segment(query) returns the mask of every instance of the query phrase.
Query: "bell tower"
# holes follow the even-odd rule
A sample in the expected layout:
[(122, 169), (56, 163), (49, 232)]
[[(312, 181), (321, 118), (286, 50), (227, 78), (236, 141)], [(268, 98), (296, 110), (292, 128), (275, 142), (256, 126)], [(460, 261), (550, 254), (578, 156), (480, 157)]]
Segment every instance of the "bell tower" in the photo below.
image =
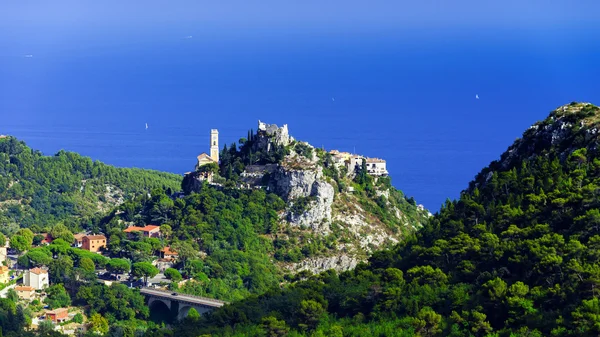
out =
[(210, 144), (210, 157), (218, 163), (219, 163), (219, 153), (218, 134), (218, 130), (216, 129), (211, 129)]

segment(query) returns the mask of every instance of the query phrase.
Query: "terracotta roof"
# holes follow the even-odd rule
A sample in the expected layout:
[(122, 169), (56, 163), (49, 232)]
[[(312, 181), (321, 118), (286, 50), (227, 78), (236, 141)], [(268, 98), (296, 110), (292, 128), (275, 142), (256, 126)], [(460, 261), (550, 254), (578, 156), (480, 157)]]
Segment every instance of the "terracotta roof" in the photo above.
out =
[(160, 227), (155, 225), (146, 225), (145, 227), (141, 227), (133, 226), (129, 227), (123, 231), (126, 232), (126, 233), (138, 231), (147, 232), (152, 231), (158, 229), (160, 229)]
[(55, 314), (57, 315), (64, 312), (68, 312), (68, 309), (66, 308), (59, 308), (49, 311), (47, 311), (46, 314)]
[(86, 235), (85, 238), (87, 238), (89, 240), (106, 240), (106, 237), (103, 235)]
[(385, 163), (386, 161), (382, 159), (376, 158), (366, 158), (366, 162), (369, 163)]
[(83, 233), (77, 233), (79, 234), (74, 234), (75, 241), (76, 240), (80, 240), (87, 235)]
[(3, 274), (9, 271), (9, 268), (6, 266), (2, 266), (4, 265), (0, 266), (0, 274)]
[(132, 226), (127, 228), (123, 231), (127, 233), (137, 231), (143, 231), (143, 228), (142, 227)]
[(17, 291), (33, 291), (36, 289), (30, 286), (16, 286), (15, 289)]
[(42, 274), (46, 274), (48, 273), (47, 271), (40, 268), (34, 268), (29, 270), (30, 272), (38, 275)]
[(167, 246), (168, 247), (165, 247), (160, 251), (167, 255), (178, 255), (178, 253), (173, 250), (169, 249), (171, 248)]
[(53, 240), (52, 236), (48, 233), (40, 233), (36, 235), (40, 235), (44, 237), (41, 241), (43, 243), (51, 243)]

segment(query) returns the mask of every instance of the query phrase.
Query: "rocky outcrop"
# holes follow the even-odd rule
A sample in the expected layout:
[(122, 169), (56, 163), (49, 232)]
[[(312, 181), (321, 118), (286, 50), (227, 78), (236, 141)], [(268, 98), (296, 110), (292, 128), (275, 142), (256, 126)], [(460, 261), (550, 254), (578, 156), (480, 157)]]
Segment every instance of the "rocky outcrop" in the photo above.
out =
[(277, 169), (278, 165), (276, 164), (267, 164), (263, 165), (250, 165), (246, 166), (244, 172), (241, 173), (240, 177), (242, 182), (251, 186), (256, 187), (265, 185), (265, 177), (269, 178), (272, 173)]
[(300, 212), (289, 211), (286, 216), (290, 224), (298, 226), (305, 226), (323, 234), (328, 233), (331, 220), (332, 205), (334, 197), (334, 189), (332, 185), (328, 183), (323, 179), (322, 168), (318, 167), (313, 170), (305, 170), (291, 169), (284, 166), (281, 166), (270, 175), (269, 186), (269, 190), (275, 193), (289, 203), (293, 207), (295, 202), (305, 201), (309, 197), (308, 205)]
[[(367, 252), (371, 252), (387, 244), (394, 244), (399, 241), (385, 231), (383, 226), (376, 225), (362, 214), (366, 213), (357, 204), (356, 209), (342, 213), (339, 213), (334, 216), (333, 220), (343, 225), (346, 230), (354, 236), (361, 249)], [(402, 219), (402, 214), (397, 214), (398, 219)]]
[(309, 258), (297, 263), (286, 266), (289, 271), (296, 272), (307, 270), (315, 274), (328, 270), (333, 269), (339, 272), (355, 268), (360, 261), (358, 258), (345, 255), (340, 255), (338, 256)]
[(290, 137), (287, 124), (286, 124), (279, 128), (276, 124), (267, 124), (258, 120), (258, 131), (259, 135), (263, 134), (267, 136), (272, 140), (274, 144), (281, 146), (286, 146), (290, 144), (294, 140), (293, 137)]

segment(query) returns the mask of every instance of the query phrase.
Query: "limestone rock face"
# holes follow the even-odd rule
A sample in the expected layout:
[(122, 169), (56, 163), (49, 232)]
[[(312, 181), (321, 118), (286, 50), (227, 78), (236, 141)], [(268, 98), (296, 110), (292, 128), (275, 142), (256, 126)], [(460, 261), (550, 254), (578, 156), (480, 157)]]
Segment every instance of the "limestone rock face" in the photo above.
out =
[(287, 124), (286, 124), (279, 128), (276, 124), (267, 124), (258, 120), (258, 129), (259, 133), (263, 133), (267, 136), (269, 136), (276, 145), (285, 146), (289, 145), (293, 141), (293, 137), (290, 137)]
[(298, 263), (293, 264), (287, 267), (288, 270), (295, 272), (299, 272), (305, 270), (309, 270), (314, 274), (331, 269), (333, 269), (339, 272), (355, 268), (359, 261), (357, 258), (346, 255), (340, 255), (338, 256), (309, 258), (302, 261)]
[(271, 174), (271, 178), (269, 184), (269, 189), (278, 195), (287, 202), (293, 205), (295, 202), (299, 202), (303, 199), (308, 198), (310, 204), (303, 211), (298, 213), (288, 212), (287, 219), (292, 225), (302, 226), (306, 226), (318, 232), (324, 233), (328, 233), (331, 220), (332, 205), (334, 197), (334, 189), (332, 185), (328, 183), (323, 179), (322, 168), (318, 167), (314, 170), (297, 170), (281, 166)]

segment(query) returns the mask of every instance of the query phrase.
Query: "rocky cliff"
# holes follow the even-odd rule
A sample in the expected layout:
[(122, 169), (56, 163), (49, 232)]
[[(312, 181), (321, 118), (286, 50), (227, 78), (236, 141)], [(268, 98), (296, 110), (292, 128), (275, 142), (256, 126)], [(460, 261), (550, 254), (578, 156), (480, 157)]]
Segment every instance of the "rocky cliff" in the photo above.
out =
[[(287, 203), (285, 211), (280, 214), (281, 231), (272, 238), (292, 242), (300, 249), (326, 240), (335, 244), (309, 259), (298, 261), (288, 252), (281, 257), (275, 256), (286, 269), (294, 271), (305, 270), (316, 272), (331, 268), (341, 270), (354, 267), (358, 262), (365, 259), (372, 251), (397, 243), (405, 233), (416, 230), (430, 216), (427, 211), (409, 203), (402, 193), (391, 186), (389, 177), (363, 177), (359, 182), (353, 168), (351, 174), (339, 171), (346, 163), (333, 160), (330, 153), (297, 140), (290, 136), (287, 124), (281, 127), (259, 121), (258, 132), (251, 134), (233, 156), (229, 150), (223, 152), (220, 173), (227, 176), (212, 178), (212, 185), (219, 188), (226, 187), (248, 189), (260, 188), (276, 194)], [(184, 183), (190, 191), (201, 189), (203, 179), (193, 173), (184, 178)], [(243, 167), (236, 176), (234, 168)]]

